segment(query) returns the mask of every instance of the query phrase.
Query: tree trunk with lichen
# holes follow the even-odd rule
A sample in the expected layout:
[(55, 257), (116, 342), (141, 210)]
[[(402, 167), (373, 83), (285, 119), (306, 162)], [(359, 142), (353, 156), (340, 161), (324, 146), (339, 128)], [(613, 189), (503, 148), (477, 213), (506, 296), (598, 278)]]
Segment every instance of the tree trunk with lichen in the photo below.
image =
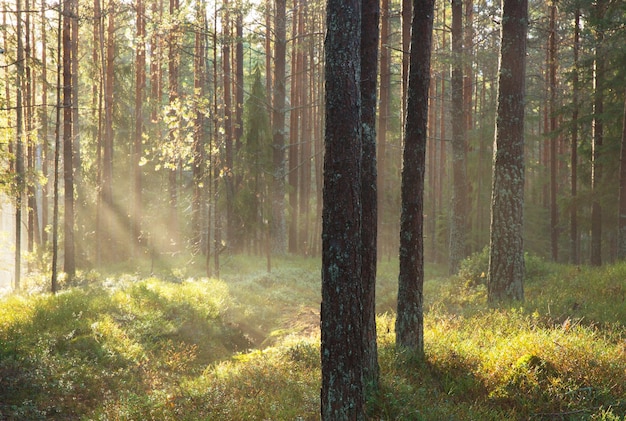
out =
[(423, 333), (423, 292), (424, 270), (423, 217), (424, 188), (430, 71), (431, 44), (434, 9), (434, 0), (414, 0), (413, 6), (415, 12), (413, 18), (407, 98), (407, 112), (405, 124), (405, 140), (401, 189), (401, 199), (402, 203), (399, 257), (399, 283), (396, 324), (396, 345), (400, 348), (407, 348), (419, 354), (423, 353), (424, 344)]
[(321, 318), (321, 362), (322, 366), (321, 419), (328, 421), (365, 419), (364, 409), (363, 370), (364, 347), (363, 334), (362, 264), (361, 197), (361, 154), (362, 150), (360, 41), (361, 0), (329, 0), (327, 6), (327, 30), (325, 43), (326, 65), (326, 117), (322, 230), (322, 295)]
[(524, 121), (526, 36), (528, 24), (528, 0), (504, 0), (503, 5), (501, 47), (496, 124), (496, 137), (493, 161), (489, 270), (488, 279), (488, 301), (493, 302), (509, 299), (523, 300), (524, 296), (523, 280), (524, 276), (523, 234), (524, 174)]

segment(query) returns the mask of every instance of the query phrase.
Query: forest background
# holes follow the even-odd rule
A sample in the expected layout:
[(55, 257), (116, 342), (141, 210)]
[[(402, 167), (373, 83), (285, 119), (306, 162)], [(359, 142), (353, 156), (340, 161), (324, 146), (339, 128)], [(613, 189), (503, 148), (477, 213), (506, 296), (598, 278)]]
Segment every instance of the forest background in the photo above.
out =
[[(76, 271), (132, 257), (161, 258), (184, 251), (206, 256), (207, 273), (219, 273), (219, 256), (224, 253), (253, 253), (282, 254), (318, 255), (320, 250), (323, 128), (323, 67), (324, 3), (312, 1), (221, 2), (87, 2), (37, 3), (5, 2), (2, 12), (3, 62), (2, 71), (3, 187), (8, 198), (18, 205), (11, 242), (24, 243), (31, 267), (36, 260), (44, 271), (54, 269), (49, 257), (54, 239), (62, 245), (63, 271), (72, 278)], [(551, 3), (531, 1), (527, 65), (525, 251), (561, 262), (600, 264), (618, 259), (618, 176), (624, 102), (624, 5), (619, 2), (564, 1)], [(434, 24), (425, 198), (425, 255), (428, 262), (448, 262), (453, 273), (461, 259), (488, 245), (500, 5), (489, 1), (464, 1), (461, 49), (452, 49), (450, 3), (437, 1)], [(394, 257), (398, 249), (403, 108), (408, 62), (406, 4), (381, 2), (378, 118), (379, 256)], [(455, 69), (462, 71), (462, 106), (453, 105), (451, 79)], [(452, 148), (452, 123), (463, 121), (463, 143)], [(56, 211), (64, 225), (55, 232), (54, 192), (63, 201)], [(466, 231), (462, 245), (450, 241), (458, 228)], [(461, 193), (466, 194), (461, 209), (452, 206)], [(463, 179), (451, 176), (458, 167), (466, 170)], [(463, 225), (450, 223), (461, 214)], [(19, 269), (12, 280), (19, 287)], [(19, 245), (15, 261), (22, 261)]]

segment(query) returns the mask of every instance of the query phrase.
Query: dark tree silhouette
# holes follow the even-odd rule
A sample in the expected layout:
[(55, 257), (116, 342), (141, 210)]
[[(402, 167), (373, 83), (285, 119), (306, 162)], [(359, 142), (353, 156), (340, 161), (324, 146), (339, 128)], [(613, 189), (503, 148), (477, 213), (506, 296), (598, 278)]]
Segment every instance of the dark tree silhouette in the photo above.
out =
[(424, 188), (430, 71), (431, 44), (434, 9), (434, 0), (414, 0), (407, 98), (407, 112), (405, 124), (405, 145), (404, 149), (401, 194), (402, 205), (401, 214), (399, 260), (399, 284), (396, 325), (396, 343), (398, 347), (408, 348), (420, 354), (423, 353), (423, 288), (424, 274), (423, 213)]

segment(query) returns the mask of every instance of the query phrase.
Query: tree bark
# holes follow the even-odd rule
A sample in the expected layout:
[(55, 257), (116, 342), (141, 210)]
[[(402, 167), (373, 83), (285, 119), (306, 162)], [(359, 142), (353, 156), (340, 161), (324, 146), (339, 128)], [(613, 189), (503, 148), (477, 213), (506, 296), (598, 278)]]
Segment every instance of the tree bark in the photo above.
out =
[(618, 225), (618, 259), (622, 260), (626, 259), (626, 91), (625, 94), (625, 98), (621, 144), (620, 160), (619, 179), (619, 202)]
[(322, 365), (321, 419), (325, 421), (354, 420), (365, 420), (364, 408), (363, 369), (364, 360), (363, 339), (363, 286), (361, 282), (362, 267), (361, 194), (361, 158), (362, 150), (360, 42), (361, 24), (361, 0), (329, 0), (327, 4), (327, 28), (325, 44), (326, 62), (326, 118), (324, 170), (322, 249), (321, 361)]
[(365, 387), (368, 392), (377, 390), (379, 381), (379, 369), (377, 357), (377, 348), (375, 294), (377, 266), (377, 177), (376, 154), (376, 134), (377, 76), (380, 8), (378, 0), (362, 0), (361, 27), (361, 80), (360, 84), (362, 104), (361, 110), (362, 128), (361, 200), (362, 212), (362, 239), (363, 243), (362, 260), (363, 305), (364, 377)]
[(286, 0), (275, 0), (275, 12), (274, 31), (275, 35), (274, 46), (274, 72), (272, 126), (273, 136), (273, 164), (272, 203), (272, 214), (270, 230), (272, 252), (276, 254), (285, 254), (286, 248), (285, 197), (285, 111), (286, 83), (285, 76), (286, 54)]
[[(389, 45), (390, 39), (390, 11), (389, 0), (382, 0), (380, 8), (381, 19), (380, 24), (380, 86), (378, 120), (377, 141), (378, 150), (377, 157), (377, 226), (382, 227), (384, 222), (385, 208), (386, 176), (387, 134), (389, 125), (390, 115), (391, 75), (391, 46)], [(382, 256), (386, 245), (386, 239), (385, 230), (381, 230), (378, 236), (377, 245), (378, 256)]]
[(524, 276), (523, 233), (524, 175), (524, 114), (526, 55), (526, 37), (528, 22), (528, 0), (503, 0), (500, 64), (498, 83), (498, 102), (496, 118), (496, 134), (494, 154), (491, 209), (490, 254), (488, 280), (488, 301), (493, 302), (508, 299), (523, 300), (524, 296), (523, 280)]
[(75, 260), (74, 237), (74, 193), (73, 160), (72, 117), (72, 91), (71, 58), (72, 47), (71, 36), (72, 0), (64, 0), (63, 5), (63, 125), (63, 145), (64, 179), (64, 270), (70, 280), (74, 278), (76, 269)]
[(25, 77), (24, 68), (24, 52), (23, 37), (22, 14), (22, 5), (20, 0), (16, 0), (16, 28), (17, 46), (16, 65), (17, 69), (15, 82), (16, 90), (16, 123), (15, 162), (15, 200), (15, 241), (14, 272), (14, 290), (19, 291), (21, 287), (21, 252), (22, 247), (21, 243), (22, 231), (22, 209), (23, 191), (25, 183), (23, 145), (24, 138), (23, 121), (23, 81)]
[(578, 154), (578, 138), (579, 124), (578, 120), (579, 110), (579, 60), (580, 38), (580, 7), (575, 10), (574, 44), (573, 49), (574, 59), (572, 103), (573, 108), (572, 115), (572, 126), (570, 156), (571, 177), (571, 189), (572, 205), (570, 211), (570, 263), (575, 264), (580, 264), (579, 246), (578, 219), (577, 187)]
[(462, 0), (452, 0), (452, 51), (453, 63), (451, 84), (452, 104), (452, 150), (453, 186), (452, 211), (450, 229), (449, 262), (449, 274), (454, 274), (458, 272), (460, 263), (465, 256), (467, 209), (467, 169), (466, 120), (464, 109), (463, 62), (462, 58), (463, 52), (463, 7)]
[(135, 61), (136, 61), (135, 88), (135, 124), (134, 141), (132, 150), (131, 165), (131, 172), (133, 181), (131, 194), (132, 200), (130, 216), (131, 236), (131, 247), (133, 251), (133, 255), (137, 255), (135, 247), (141, 244), (142, 206), (142, 174), (141, 159), (143, 147), (143, 109), (146, 73), (145, 70), (146, 65), (145, 42), (145, 6), (142, 0), (137, 0), (136, 4), (137, 10), (136, 22), (137, 26), (137, 47)]
[(430, 76), (431, 45), (434, 11), (434, 0), (414, 0), (413, 5), (414, 11), (412, 25), (411, 45), (407, 101), (407, 112), (405, 124), (405, 139), (401, 188), (401, 207), (399, 265), (399, 282), (396, 326), (396, 347), (407, 348), (420, 355), (424, 352), (423, 297), (424, 266), (423, 217), (425, 162), (427, 135), (428, 103)]
[[(602, 262), (602, 207), (600, 203), (599, 190), (602, 183), (603, 172), (603, 168), (601, 160), (604, 134), (603, 122), (604, 102), (604, 88), (605, 68), (604, 33), (602, 28), (596, 28), (595, 33), (595, 42), (594, 73), (593, 77), (594, 85), (593, 125), (592, 160), (591, 185), (592, 189), (591, 224), (591, 249), (590, 262), (592, 266), (600, 266)], [(600, 20), (604, 17), (606, 5), (605, 0), (601, 0), (596, 3), (595, 8), (596, 18)]]
[(549, 101), (550, 143), (550, 216), (551, 249), (552, 259), (554, 262), (558, 261), (558, 218), (557, 195), (557, 147), (558, 137), (556, 136), (557, 126), (557, 118), (556, 114), (557, 110), (557, 48), (556, 15), (557, 9), (556, 0), (552, 0), (550, 11), (549, 37), (548, 42), (549, 46), (548, 50), (549, 62), (549, 93), (550, 97)]

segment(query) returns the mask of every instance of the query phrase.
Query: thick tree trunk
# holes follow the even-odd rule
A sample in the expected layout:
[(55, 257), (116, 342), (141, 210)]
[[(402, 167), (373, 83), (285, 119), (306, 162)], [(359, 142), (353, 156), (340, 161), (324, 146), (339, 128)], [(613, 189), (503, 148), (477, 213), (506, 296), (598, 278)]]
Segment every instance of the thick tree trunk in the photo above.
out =
[(405, 138), (401, 190), (401, 214), (399, 258), (399, 282), (396, 325), (396, 345), (400, 348), (407, 348), (421, 355), (424, 351), (423, 322), (423, 292), (424, 270), (423, 217), (425, 162), (426, 151), (431, 48), (434, 8), (434, 0), (414, 0), (414, 12), (412, 26), (411, 46), (407, 100), (407, 112), (405, 124)]
[(524, 296), (523, 280), (524, 276), (523, 232), (524, 176), (524, 113), (526, 54), (526, 37), (528, 22), (528, 0), (504, 0), (502, 16), (501, 48), (498, 87), (498, 105), (496, 119), (496, 137), (494, 154), (491, 210), (490, 253), (488, 281), (488, 298), (490, 302), (508, 299), (523, 300)]
[(361, 0), (329, 0), (327, 4), (327, 28), (325, 44), (326, 62), (326, 126), (325, 137), (322, 246), (321, 360), (322, 366), (321, 419), (325, 421), (356, 420), (365, 420), (364, 408), (363, 367), (364, 362), (363, 337), (363, 287), (362, 283), (361, 178), (362, 131), (360, 82), (361, 78), (360, 62)]

